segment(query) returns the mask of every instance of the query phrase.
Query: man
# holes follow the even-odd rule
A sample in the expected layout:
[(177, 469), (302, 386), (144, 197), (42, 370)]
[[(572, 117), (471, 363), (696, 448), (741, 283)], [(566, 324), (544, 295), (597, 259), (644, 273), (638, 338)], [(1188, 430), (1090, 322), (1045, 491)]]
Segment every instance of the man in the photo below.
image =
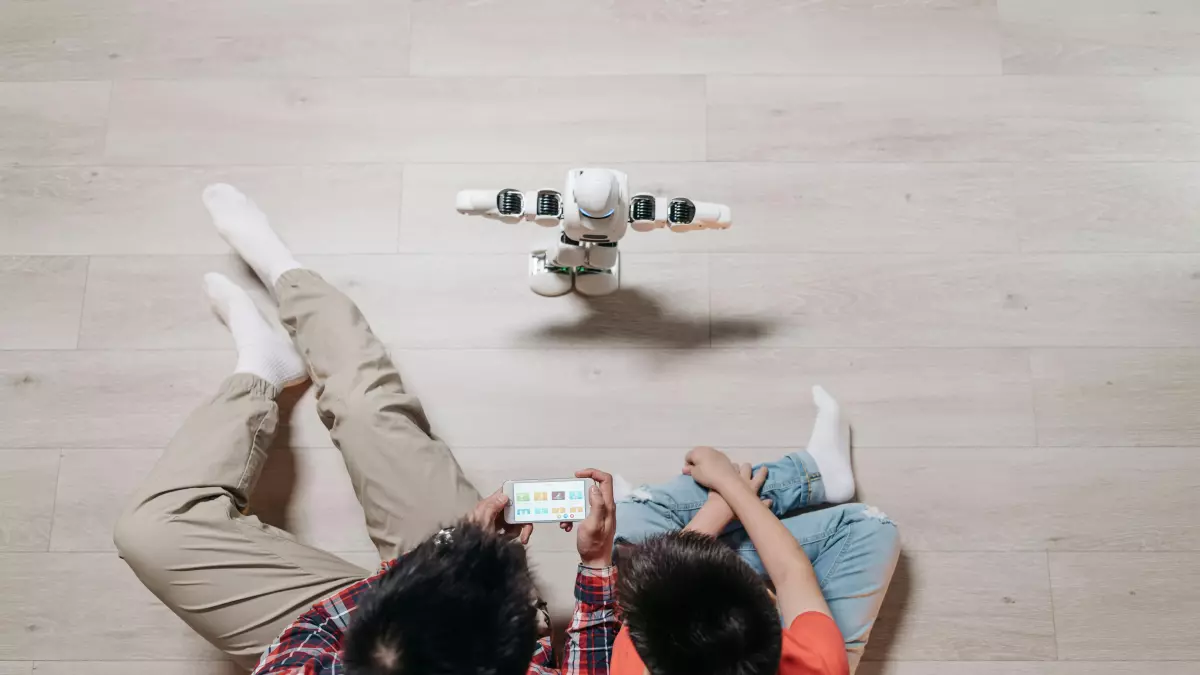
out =
[[(746, 573), (768, 576), (775, 586), (787, 630), (799, 613), (788, 614), (780, 579), (769, 563), (768, 550), (783, 556), (785, 569), (807, 568), (807, 573), (787, 575), (801, 595), (816, 590), (822, 602), (805, 605), (833, 619), (808, 616), (803, 622), (837, 626), (851, 672), (861, 658), (899, 556), (899, 539), (896, 527), (878, 508), (847, 503), (854, 495), (849, 429), (836, 402), (823, 388), (815, 387), (813, 393), (819, 411), (808, 447), (752, 470), (748, 465), (737, 466), (741, 481), (728, 481), (731, 464), (724, 454), (710, 448), (697, 448), (688, 455), (682, 476), (662, 485), (640, 487), (617, 503), (617, 542), (622, 570), (620, 601), (627, 623), (616, 647), (631, 655), (630, 638), (648, 660), (671, 661), (671, 650), (653, 648), (651, 644), (689, 645), (683, 636), (705, 635), (705, 624), (689, 625), (683, 616), (700, 619), (744, 610), (743, 616), (753, 617), (764, 592), (762, 581), (747, 581)], [(763, 659), (779, 663), (778, 649), (794, 631), (777, 634)], [(613, 673), (641, 675), (642, 663), (627, 667), (614, 655)], [(697, 464), (716, 468), (722, 480), (714, 482), (693, 470)], [(690, 611), (683, 611), (674, 594), (695, 597), (701, 604)], [(715, 577), (727, 580), (730, 589), (723, 593), (709, 591)], [(685, 650), (687, 658), (705, 659), (706, 650), (697, 645)], [(720, 648), (716, 635), (710, 635), (709, 647), (726, 656), (737, 650)], [(743, 491), (756, 496), (752, 505), (741, 499), (741, 511), (729, 496), (744, 497)], [(704, 535), (708, 543), (688, 537), (668, 536), (684, 530)], [(657, 642), (643, 627), (653, 625), (666, 631)], [(702, 582), (689, 582), (685, 569), (692, 569)], [(793, 513), (820, 504), (837, 504), (829, 508)], [(744, 633), (765, 634), (746, 623)], [(736, 552), (739, 561), (713, 548)], [(751, 527), (748, 518), (759, 520), (757, 530)], [(745, 643), (747, 657), (755, 650)]]
[[(612, 549), (614, 508), (610, 476), (590, 469), (576, 475), (597, 481), (590, 498), (593, 513), (579, 528), (580, 567), (576, 587), (577, 603), (561, 667), (546, 639), (537, 644), (533, 586), (522, 548), (533, 528), (503, 528), (504, 494), (481, 501), (445, 445), (432, 437), (419, 401), (406, 393), (389, 356), (353, 302), (294, 259), (255, 204), (229, 185), (207, 187), (203, 198), (220, 233), (278, 299), (280, 317), (295, 343), (268, 325), (245, 292), (221, 275), (206, 275), (207, 295), (233, 335), (239, 361), (216, 395), (190, 416), (118, 521), (113, 538), (120, 553), (147, 587), (196, 631), (241, 664), (262, 673), (452, 673), (488, 675), (605, 673), (614, 630)], [(319, 415), (343, 455), (371, 537), (387, 564), (374, 576), (332, 554), (299, 543), (290, 535), (243, 513), (278, 424), (277, 395), (312, 376)]]

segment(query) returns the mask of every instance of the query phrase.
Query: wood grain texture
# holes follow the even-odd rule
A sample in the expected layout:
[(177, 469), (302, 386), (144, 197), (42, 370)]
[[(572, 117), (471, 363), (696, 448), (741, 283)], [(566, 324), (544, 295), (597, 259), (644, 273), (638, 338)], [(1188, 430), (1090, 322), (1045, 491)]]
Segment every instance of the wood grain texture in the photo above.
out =
[(46, 165), (77, 164), (98, 161), (103, 155), (106, 115), (109, 103), (110, 84), (106, 82), (0, 82), (0, 164), (23, 164)]
[(235, 360), (233, 352), (136, 351), (108, 352), (0, 351), (0, 408), (6, 412), (0, 419), (0, 442), (5, 447), (95, 447), (162, 448), (193, 408), (214, 394), (219, 383), (232, 370)]
[(50, 540), (50, 550), (62, 552), (77, 551), (115, 551), (112, 541), (114, 528), (118, 517), (127, 506), (134, 492), (150, 472), (161, 454), (159, 450), (84, 449), (63, 451), (55, 502), (53, 531)]
[(712, 160), (839, 161), (1183, 161), (1200, 159), (1200, 79), (1181, 77), (1139, 78), (1040, 78), (1036, 77), (954, 78), (952, 87), (940, 78), (825, 78), (716, 76), (708, 79), (708, 158)]
[[(605, 162), (647, 160), (695, 160), (704, 158), (704, 80), (697, 76), (632, 78), (531, 78), (495, 79), (407, 78), (123, 81), (114, 83), (105, 158), (117, 164), (269, 164), (318, 162), (499, 161), (517, 156), (527, 161)], [(636, 107), (617, 99), (599, 98), (587, 107), (514, 105), (506, 93), (516, 89), (532, 100), (576, 97), (621, 86), (645, 92)]]
[(1057, 0), (1053, 3), (1034, 0), (997, 0), (1003, 47), (1003, 69), (1006, 74), (1089, 75), (1113, 75), (1200, 74), (1200, 43), (1195, 39), (1200, 27), (1200, 7), (1188, 0)]
[(55, 507), (55, 488), (59, 472), (59, 452), (47, 449), (0, 450), (0, 551), (45, 551), (50, 541), (52, 515)]
[(183, 661), (161, 660), (163, 661), (41, 661), (36, 664), (36, 675), (241, 675), (245, 672), (230, 661), (209, 660)]
[(1200, 553), (1130, 553), (1120, 554), (1052, 553), (1050, 559), (1056, 627), (1060, 658), (1069, 660), (1089, 658), (1100, 660), (1200, 660), (1200, 647), (1193, 638), (1200, 625)]
[[(985, 442), (1002, 446), (1034, 444), (1027, 367), (1023, 352), (1000, 350), (674, 350), (400, 351), (394, 355), (407, 383), (421, 396), (436, 430), (454, 447), (663, 447), (683, 449), (702, 444), (733, 447), (786, 447), (807, 440), (813, 413), (810, 388), (819, 382), (841, 401), (854, 427), (858, 446), (961, 446)], [(638, 424), (583, 424), (591, 418), (584, 412), (602, 400), (609, 419), (638, 420)]]
[[(630, 348), (665, 345), (708, 346), (709, 339), (707, 258), (701, 255), (631, 254), (622, 259), (623, 289), (618, 295), (590, 300), (577, 295), (549, 301), (529, 291), (525, 255), (459, 255), (301, 256), (301, 260), (357, 302), (379, 338), (402, 348), (564, 348), (593, 345)], [(205, 272), (223, 272), (252, 293), (269, 319), (277, 317), (276, 307), (251, 271), (232, 256), (121, 256), (94, 258), (84, 311), (80, 348), (217, 348), (231, 348), (230, 334), (207, 306), (202, 286)], [(127, 299), (146, 286), (156, 288), (154, 296), (141, 303), (129, 303)]]
[(295, 253), (387, 253), (395, 250), (402, 179), (401, 167), (388, 165), (357, 166), (336, 166), (172, 168), (168, 167), (72, 167), (0, 169), (0, 250), (33, 255), (60, 254), (104, 255), (121, 254), (225, 254), (230, 248), (217, 234), (200, 198), (204, 186), (221, 181), (233, 184), (253, 198), (268, 215), (274, 228)]
[(74, 349), (78, 340), (80, 314), (88, 264), (86, 258), (52, 257), (0, 256), (0, 295), (6, 299), (0, 305), (0, 349)]
[(0, 23), (0, 79), (21, 80), (214, 77), (407, 75), (408, 45), (408, 1), (360, 0), (350, 3), (319, 0), (292, 2), (269, 0), (248, 5), (232, 0), (218, 0), (202, 3), (157, 3), (138, 0), (113, 0), (98, 6), (85, 0), (52, 0), (11, 4)]
[(869, 660), (1054, 660), (1056, 652), (1045, 553), (921, 553), (909, 552), (903, 554), (864, 656)]
[(0, 613), (0, 659), (49, 661), (66, 660), (217, 660), (221, 654), (195, 634), (140, 583), (122, 560), (112, 553), (0, 553), (0, 596), (5, 599), (5, 611)]
[[(917, 255), (793, 255), (745, 254), (712, 256), (712, 313), (736, 323), (758, 316), (772, 316), (780, 322), (764, 341), (768, 345), (817, 347), (1112, 346), (1200, 346), (1200, 257), (1189, 255)], [(726, 338), (718, 325), (713, 327), (713, 344), (723, 344)]]
[(973, 551), (1200, 551), (1200, 529), (1192, 515), (1200, 506), (1200, 452), (1195, 448), (958, 448), (934, 449), (858, 448), (854, 453), (855, 474), (859, 488), (857, 499), (877, 505), (899, 524), (904, 550)]
[(0, 675), (31, 675), (34, 663), (30, 661), (0, 661)]
[[(413, 3), (413, 73), (420, 75), (503, 75), (513, 72), (546, 75), (656, 73), (961, 74), (998, 74), (999, 52), (993, 3), (969, 0), (874, 3), (857, 0), (821, 0), (796, 4), (779, 0), (703, 3), (681, 3), (664, 0), (618, 0), (611, 2), (528, 0), (498, 4), (456, 0), (452, 2), (417, 0)], [(535, 39), (513, 39), (513, 35), (536, 35)]]
[(1200, 404), (1200, 351), (1184, 349), (1114, 350), (1098, 349), (1041, 349), (1032, 351), (1031, 362), (1034, 384), (1039, 443), (1048, 446), (1092, 445), (1105, 446), (1189, 446), (1200, 440), (1200, 425), (1195, 414)]

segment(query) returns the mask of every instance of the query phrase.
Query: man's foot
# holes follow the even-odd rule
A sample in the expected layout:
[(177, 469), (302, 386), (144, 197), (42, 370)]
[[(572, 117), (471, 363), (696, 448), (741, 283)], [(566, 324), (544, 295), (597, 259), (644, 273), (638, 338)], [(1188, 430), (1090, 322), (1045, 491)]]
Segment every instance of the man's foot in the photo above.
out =
[(238, 361), (234, 373), (248, 373), (256, 375), (280, 389), (306, 380), (308, 376), (305, 363), (289, 339), (269, 324), (259, 312), (253, 301), (245, 291), (221, 274), (211, 273), (204, 276), (205, 288), (213, 307), (232, 333), (238, 354)]
[(848, 423), (842, 417), (839, 404), (821, 386), (813, 386), (813, 396), (818, 412), (807, 450), (817, 463), (817, 468), (822, 477), (827, 503), (836, 504), (850, 501), (856, 492), (850, 454), (850, 432)]
[(212, 184), (204, 189), (202, 198), (219, 233), (255, 272), (273, 294), (276, 281), (286, 271), (301, 267), (271, 227), (267, 218), (255, 203), (235, 188), (226, 184)]

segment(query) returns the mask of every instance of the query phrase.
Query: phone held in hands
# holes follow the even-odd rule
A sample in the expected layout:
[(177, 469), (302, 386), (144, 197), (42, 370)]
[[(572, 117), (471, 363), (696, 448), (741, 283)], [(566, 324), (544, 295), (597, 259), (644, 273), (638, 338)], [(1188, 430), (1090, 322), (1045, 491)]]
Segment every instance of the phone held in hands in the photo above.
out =
[(504, 511), (505, 522), (512, 525), (545, 522), (573, 522), (586, 520), (590, 510), (588, 494), (592, 481), (588, 479), (568, 478), (564, 479), (541, 479), (506, 481), (502, 488), (509, 501)]

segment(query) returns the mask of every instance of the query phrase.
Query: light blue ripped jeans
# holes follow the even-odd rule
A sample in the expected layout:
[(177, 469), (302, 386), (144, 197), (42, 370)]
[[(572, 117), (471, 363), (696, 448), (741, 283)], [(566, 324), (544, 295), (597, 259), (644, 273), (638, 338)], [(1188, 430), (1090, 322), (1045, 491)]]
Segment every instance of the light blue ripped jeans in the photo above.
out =
[[(772, 499), (771, 509), (797, 540), (811, 561), (829, 608), (844, 637), (852, 669), (860, 659), (900, 554), (897, 527), (878, 509), (861, 504), (845, 504), (784, 517), (787, 513), (824, 503), (824, 487), (812, 456), (801, 450), (768, 464), (768, 477), (760, 496)], [(687, 476), (680, 476), (666, 483), (640, 487), (617, 504), (617, 542), (637, 543), (651, 536), (683, 529), (706, 501), (709, 492)], [(765, 574), (762, 562), (744, 529), (736, 521), (719, 537), (761, 574)]]

